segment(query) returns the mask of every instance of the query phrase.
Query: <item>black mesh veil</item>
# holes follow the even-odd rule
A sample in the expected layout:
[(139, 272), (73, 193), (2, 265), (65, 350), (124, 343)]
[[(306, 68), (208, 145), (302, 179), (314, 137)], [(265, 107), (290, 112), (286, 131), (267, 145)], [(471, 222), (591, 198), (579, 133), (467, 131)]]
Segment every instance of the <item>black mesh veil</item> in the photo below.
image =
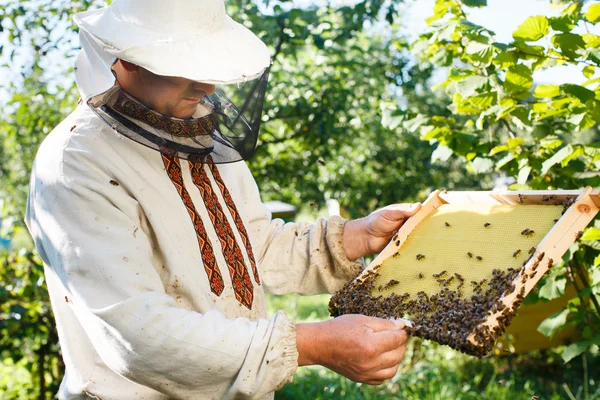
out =
[(254, 154), (261, 122), (264, 99), (268, 81), (269, 68), (255, 79), (242, 83), (217, 86), (215, 93), (203, 97), (193, 117), (188, 119), (180, 119), (159, 114), (132, 97), (119, 87), (115, 86), (101, 95), (91, 98), (88, 102), (91, 109), (110, 126), (121, 134), (147, 147), (185, 159), (191, 159), (218, 164), (235, 162), (248, 159)]

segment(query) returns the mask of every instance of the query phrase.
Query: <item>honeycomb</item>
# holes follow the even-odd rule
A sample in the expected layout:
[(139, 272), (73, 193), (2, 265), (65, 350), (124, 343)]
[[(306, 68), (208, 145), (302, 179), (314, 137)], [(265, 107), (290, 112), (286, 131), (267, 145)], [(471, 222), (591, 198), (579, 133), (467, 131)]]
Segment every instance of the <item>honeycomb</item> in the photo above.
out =
[[(440, 284), (433, 276), (447, 270), (446, 278), (459, 274), (464, 278), (463, 295), (469, 298), (473, 293), (473, 286), (470, 282), (480, 282), (483, 278), (491, 279), (493, 269), (506, 270), (511, 267), (517, 269), (530, 257), (529, 251), (537, 245), (561, 216), (563, 206), (532, 205), (444, 204), (428, 216), (414, 229), (395, 255), (385, 260), (378, 271), (379, 275), (375, 280), (372, 295), (386, 297), (393, 293), (415, 296), (420, 290), (429, 295), (439, 292)], [(460, 283), (455, 277), (447, 286), (456, 289)], [(391, 280), (399, 281), (397, 285), (383, 289)], [(521, 233), (528, 228), (533, 234), (526, 235)], [(419, 254), (425, 257), (420, 260), (416, 259)]]

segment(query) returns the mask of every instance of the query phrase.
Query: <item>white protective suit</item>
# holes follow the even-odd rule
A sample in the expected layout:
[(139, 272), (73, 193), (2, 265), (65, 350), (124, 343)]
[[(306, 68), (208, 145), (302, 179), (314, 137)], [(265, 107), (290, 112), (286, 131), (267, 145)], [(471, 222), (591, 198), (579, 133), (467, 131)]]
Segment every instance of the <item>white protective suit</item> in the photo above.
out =
[[(185, 160), (171, 159), (120, 135), (98, 118), (85, 103), (81, 105), (47, 137), (39, 149), (32, 174), (26, 221), (45, 266), (45, 271), (67, 372), (60, 389), (59, 399), (168, 399), (272, 398), (272, 393), (290, 380), (297, 367), (295, 324), (281, 311), (270, 317), (266, 313), (264, 292), (313, 294), (334, 292), (361, 271), (362, 263), (347, 260), (341, 244), (344, 220), (338, 217), (310, 224), (273, 221), (261, 201), (255, 181), (244, 162), (216, 165), (194, 165)], [(239, 285), (233, 290), (232, 277)]]

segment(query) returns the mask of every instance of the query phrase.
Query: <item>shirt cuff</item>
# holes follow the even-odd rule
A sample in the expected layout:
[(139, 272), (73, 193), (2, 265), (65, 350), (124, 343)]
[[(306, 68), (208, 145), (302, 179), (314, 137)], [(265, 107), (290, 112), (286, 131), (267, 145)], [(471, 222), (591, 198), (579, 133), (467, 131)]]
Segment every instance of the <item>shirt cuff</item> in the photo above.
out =
[(296, 324), (288, 318), (283, 311), (278, 311), (275, 316), (276, 329), (277, 329), (280, 335), (281, 350), (280, 355), (280, 361), (283, 363), (282, 368), (282, 374), (283, 378), (279, 385), (276, 386), (275, 390), (278, 390), (286, 384), (292, 382), (294, 374), (298, 368), (298, 359), (299, 355), (296, 342)]
[(326, 239), (331, 256), (333, 260), (336, 275), (343, 277), (349, 280), (356, 278), (361, 273), (364, 268), (364, 261), (362, 257), (355, 260), (350, 260), (347, 258), (345, 250), (343, 246), (343, 231), (347, 220), (339, 216), (331, 216), (328, 220), (326, 235)]

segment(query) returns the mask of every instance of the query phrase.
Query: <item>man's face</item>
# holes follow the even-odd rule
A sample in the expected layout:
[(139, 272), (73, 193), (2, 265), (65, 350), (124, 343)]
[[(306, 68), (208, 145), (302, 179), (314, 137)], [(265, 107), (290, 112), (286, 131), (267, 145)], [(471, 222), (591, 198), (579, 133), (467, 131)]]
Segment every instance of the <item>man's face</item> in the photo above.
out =
[(215, 91), (215, 85), (197, 82), (185, 78), (177, 77), (172, 77), (157, 75), (143, 68), (124, 62), (124, 68), (127, 72), (124, 77), (126, 79), (119, 79), (121, 86), (130, 94), (135, 97), (149, 108), (164, 115), (183, 119), (192, 117), (196, 111), (199, 103), (205, 95), (212, 95)]

